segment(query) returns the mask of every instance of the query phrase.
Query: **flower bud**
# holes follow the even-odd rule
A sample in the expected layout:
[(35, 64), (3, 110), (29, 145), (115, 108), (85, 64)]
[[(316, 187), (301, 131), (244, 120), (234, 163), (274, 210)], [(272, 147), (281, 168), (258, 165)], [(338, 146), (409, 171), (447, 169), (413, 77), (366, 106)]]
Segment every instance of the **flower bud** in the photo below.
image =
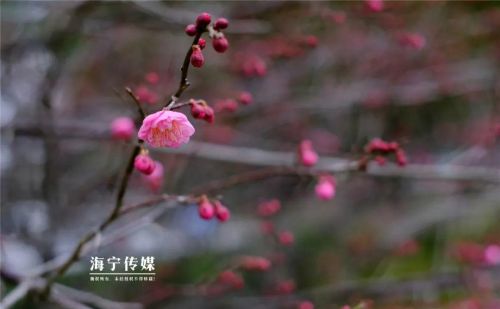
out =
[(271, 267), (271, 263), (268, 259), (261, 257), (248, 256), (241, 259), (241, 267), (246, 270), (251, 271), (266, 271)]
[(228, 209), (219, 201), (215, 201), (214, 204), (215, 210), (215, 214), (217, 218), (220, 222), (224, 222), (228, 220), (230, 217), (230, 213)]
[(280, 244), (287, 246), (293, 244), (294, 240), (294, 234), (289, 231), (283, 231), (279, 233), (278, 238)]
[(111, 132), (113, 139), (119, 140), (123, 140), (127, 141), (130, 140), (135, 130), (135, 125), (132, 119), (128, 117), (120, 117), (115, 119), (114, 119), (111, 124)]
[(239, 94), (238, 98), (239, 102), (244, 105), (248, 105), (252, 103), (253, 99), (253, 98), (252, 94), (246, 91), (243, 91)]
[(198, 44), (202, 50), (205, 48), (206, 44), (206, 40), (202, 38), (201, 37), (198, 41)]
[(198, 205), (198, 212), (200, 217), (205, 220), (209, 220), (213, 218), (214, 214), (214, 207), (206, 197), (203, 197)]
[(244, 282), (242, 277), (238, 274), (232, 271), (228, 270), (227, 270), (220, 273), (217, 279), (218, 282), (225, 285), (229, 286), (235, 289), (240, 289), (244, 287)]
[(146, 81), (147, 81), (151, 84), (156, 84), (158, 83), (160, 78), (157, 72), (148, 72), (145, 77)]
[(330, 200), (335, 196), (335, 180), (333, 176), (327, 175), (325, 175), (320, 177), (318, 182), (315, 188), (315, 193), (318, 198), (325, 201)]
[(258, 207), (257, 211), (258, 215), (265, 217), (267, 217), (271, 216), (275, 214), (279, 211), (281, 207), (281, 202), (277, 199), (272, 199), (274, 200), (265, 201), (258, 205)]
[(227, 28), (229, 23), (227, 19), (225, 18), (219, 18), (215, 21), (214, 28), (216, 30), (222, 30)]
[(229, 45), (228, 41), (224, 36), (217, 38), (216, 36), (212, 41), (212, 45), (215, 51), (220, 52), (218, 53), (223, 53), (228, 49)]
[(138, 155), (137, 155), (134, 161), (134, 166), (137, 170), (145, 175), (148, 175), (152, 174), (155, 168), (155, 163), (151, 158), (151, 157), (146, 154), (140, 154)]
[(314, 151), (311, 140), (304, 140), (300, 143), (298, 151), (299, 161), (303, 166), (309, 167), (313, 166), (317, 163), (318, 159), (318, 154)]
[(407, 159), (406, 154), (403, 149), (398, 149), (396, 152), (396, 161), (398, 165), (402, 167), (406, 165), (407, 163)]
[(196, 25), (192, 24), (188, 24), (190, 25), (187, 25), (185, 29), (185, 33), (189, 36), (192, 36), (196, 35), (197, 32)]
[(192, 48), (192, 52), (190, 60), (192, 65), (195, 67), (200, 68), (203, 66), (204, 62), (204, 57), (199, 46), (195, 45)]
[(314, 304), (312, 302), (308, 301), (303, 301), (299, 303), (297, 307), (299, 309), (314, 309)]
[(380, 12), (383, 10), (383, 6), (384, 6), (383, 0), (365, 0), (365, 5), (368, 10), (372, 12)]
[(197, 16), (196, 21), (196, 25), (198, 28), (199, 29), (205, 29), (205, 27), (209, 25), (211, 21), (211, 15), (208, 13), (204, 12)]
[(161, 162), (157, 161), (154, 161), (154, 168), (153, 172), (149, 175), (145, 175), (144, 174), (143, 179), (152, 191), (156, 193), (160, 190), (163, 185), (164, 177), (164, 168)]

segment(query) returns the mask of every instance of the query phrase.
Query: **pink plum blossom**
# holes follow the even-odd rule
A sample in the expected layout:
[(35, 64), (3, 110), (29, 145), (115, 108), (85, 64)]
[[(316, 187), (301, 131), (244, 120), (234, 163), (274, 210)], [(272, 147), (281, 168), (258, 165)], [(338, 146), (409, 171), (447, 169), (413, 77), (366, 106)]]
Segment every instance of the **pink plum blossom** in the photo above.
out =
[(141, 127), (139, 130), (138, 135), (139, 139), (143, 140), (150, 145), (154, 147), (178, 147), (183, 144), (189, 142), (190, 137), (194, 134), (195, 130), (185, 115), (181, 113), (167, 110), (163, 110), (150, 115), (145, 118)]

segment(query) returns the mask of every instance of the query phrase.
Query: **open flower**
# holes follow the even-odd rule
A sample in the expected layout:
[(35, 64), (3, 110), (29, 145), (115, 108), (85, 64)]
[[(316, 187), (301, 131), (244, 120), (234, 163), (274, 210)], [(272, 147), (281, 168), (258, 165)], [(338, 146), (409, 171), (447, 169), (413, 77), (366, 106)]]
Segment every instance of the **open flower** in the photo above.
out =
[(178, 112), (163, 110), (150, 115), (145, 118), (141, 127), (138, 133), (138, 137), (153, 147), (177, 147), (188, 142), (189, 142), (190, 136), (194, 134), (195, 130), (184, 114)]

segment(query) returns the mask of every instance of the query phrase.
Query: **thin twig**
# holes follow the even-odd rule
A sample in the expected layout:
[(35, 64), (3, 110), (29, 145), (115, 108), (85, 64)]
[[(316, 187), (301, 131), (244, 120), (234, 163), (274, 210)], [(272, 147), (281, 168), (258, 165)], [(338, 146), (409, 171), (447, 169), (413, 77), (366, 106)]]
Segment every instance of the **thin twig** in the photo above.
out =
[(138, 109), (138, 111), (141, 117), (141, 119), (143, 119), (147, 116), (146, 115), (142, 107), (141, 103), (137, 97), (129, 87), (125, 87), (125, 90), (132, 99), (136, 105)]

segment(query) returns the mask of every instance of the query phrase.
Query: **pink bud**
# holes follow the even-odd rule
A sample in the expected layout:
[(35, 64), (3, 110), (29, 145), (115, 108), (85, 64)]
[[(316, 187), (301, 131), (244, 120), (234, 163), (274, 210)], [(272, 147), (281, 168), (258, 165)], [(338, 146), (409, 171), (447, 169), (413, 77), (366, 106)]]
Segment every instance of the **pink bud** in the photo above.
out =
[(279, 282), (276, 287), (276, 293), (281, 294), (289, 294), (293, 292), (295, 290), (296, 286), (294, 281), (292, 280), (285, 280), (280, 282)]
[(385, 165), (386, 161), (386, 158), (383, 156), (379, 156), (381, 155), (375, 157), (375, 161), (377, 162), (379, 166), (381, 166)]
[(309, 167), (313, 166), (317, 163), (318, 159), (318, 154), (314, 151), (311, 140), (304, 140), (300, 143), (298, 152), (299, 156), (299, 160), (302, 165)]
[(230, 217), (230, 213), (228, 209), (219, 201), (215, 201), (214, 204), (215, 210), (215, 214), (217, 218), (220, 222), (224, 222), (228, 220)]
[(154, 192), (158, 192), (161, 188), (163, 184), (164, 176), (164, 169), (162, 163), (158, 161), (154, 161), (154, 168), (153, 172), (149, 175), (144, 175), (143, 177), (144, 181), (148, 184), (149, 188)]
[(288, 246), (294, 243), (294, 234), (289, 231), (282, 231), (278, 236), (278, 238), (279, 242), (283, 245)]
[(318, 38), (316, 36), (312, 35), (309, 35), (305, 37), (304, 42), (308, 47), (313, 48), (317, 46), (318, 44)]
[(205, 115), (205, 109), (203, 105), (194, 101), (196, 102), (191, 103), (191, 115), (196, 119), (204, 119)]
[(297, 308), (300, 309), (314, 309), (314, 304), (312, 302), (308, 301), (304, 301), (300, 302)]
[(396, 152), (396, 161), (398, 165), (402, 167), (406, 165), (407, 163), (407, 159), (406, 154), (403, 149), (398, 149)]
[(402, 45), (410, 47), (417, 50), (421, 49), (426, 46), (426, 41), (425, 37), (418, 33), (404, 33), (406, 34), (402, 34), (399, 38), (399, 40)]
[(196, 24), (198, 28), (202, 28), (203, 29), (208, 25), (210, 24), (211, 20), (211, 15), (208, 13), (204, 12), (197, 16), (196, 20)]
[(228, 20), (225, 18), (219, 18), (215, 21), (214, 28), (216, 30), (222, 30), (227, 28), (229, 24)]
[(148, 72), (145, 77), (146, 81), (147, 81), (152, 84), (157, 84), (159, 80), (159, 76), (158, 73), (154, 72)]
[(217, 279), (219, 283), (230, 286), (235, 289), (240, 289), (244, 287), (244, 282), (242, 277), (233, 271), (227, 270), (219, 274), (218, 278)]
[(155, 168), (155, 163), (151, 158), (151, 157), (145, 154), (140, 154), (136, 156), (134, 163), (134, 167), (140, 172), (146, 175), (148, 175), (152, 174)]
[(203, 66), (204, 62), (204, 57), (199, 46), (195, 45), (192, 48), (192, 54), (190, 59), (191, 63), (194, 67), (200, 68)]
[(229, 45), (228, 40), (223, 36), (218, 38), (217, 37), (212, 40), (212, 45), (215, 51), (220, 52), (218, 53), (223, 53), (228, 49)]
[(270, 268), (271, 264), (269, 260), (262, 257), (256, 257), (248, 256), (250, 257), (246, 257), (242, 258), (241, 263), (241, 267), (246, 270), (251, 271), (266, 271)]
[(253, 99), (253, 98), (252, 94), (246, 91), (244, 91), (240, 93), (238, 97), (239, 102), (244, 105), (248, 105), (252, 103)]
[(365, 0), (365, 5), (367, 9), (373, 12), (380, 12), (383, 10), (383, 6), (384, 6), (383, 0)]
[(235, 100), (231, 99), (222, 99), (224, 100), (219, 100), (215, 103), (214, 107), (217, 112), (221, 112), (223, 111), (230, 112), (234, 112), (237, 110), (238, 106), (237, 102)]
[(484, 253), (484, 257), (487, 264), (492, 265), (496, 265), (500, 264), (500, 246), (496, 245), (488, 245), (485, 250)]
[(273, 222), (269, 221), (263, 221), (261, 224), (261, 229), (262, 233), (267, 234), (272, 234), (274, 231), (274, 226)]
[(123, 140), (127, 141), (130, 140), (135, 130), (135, 125), (132, 119), (128, 117), (120, 117), (115, 119), (114, 119), (111, 124), (111, 133), (113, 138), (119, 140)]
[(214, 208), (213, 206), (207, 198), (202, 198), (198, 206), (198, 212), (200, 217), (205, 220), (209, 220), (213, 218), (214, 214)]
[(198, 44), (202, 50), (205, 48), (206, 44), (206, 40), (202, 38), (201, 37), (198, 41)]
[(325, 175), (320, 177), (318, 182), (315, 188), (315, 193), (318, 198), (325, 201), (332, 199), (335, 195), (335, 181), (333, 177), (329, 175)]
[(257, 211), (258, 215), (265, 217), (271, 216), (277, 213), (281, 208), (281, 204), (279, 200), (278, 199), (274, 199), (272, 200), (266, 201), (259, 204), (258, 207)]
[(197, 31), (196, 26), (194, 24), (191, 24), (187, 25), (185, 29), (185, 33), (189, 36), (193, 36), (196, 35)]

